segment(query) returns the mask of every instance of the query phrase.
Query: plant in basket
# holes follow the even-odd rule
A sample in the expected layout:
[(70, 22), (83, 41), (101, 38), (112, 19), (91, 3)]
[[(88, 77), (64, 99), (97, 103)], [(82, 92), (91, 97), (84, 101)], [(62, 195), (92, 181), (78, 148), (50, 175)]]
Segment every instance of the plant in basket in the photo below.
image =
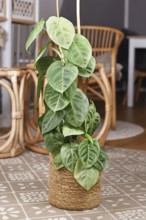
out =
[[(38, 82), (37, 98), (39, 99), (41, 90), (43, 89), (45, 110), (44, 114), (39, 117), (38, 122), (41, 132), (44, 137), (45, 147), (50, 153), (51, 166), (50, 170), (56, 172), (56, 180), (52, 183), (52, 187), (56, 187), (54, 191), (55, 194), (58, 188), (59, 194), (64, 190), (60, 200), (57, 197), (57, 205), (55, 203), (55, 199), (50, 199), (51, 203), (60, 208), (69, 208), (65, 205), (61, 205), (61, 201), (66, 199), (65, 193), (69, 192), (68, 198), (70, 203), (74, 200), (77, 205), (77, 201), (73, 197), (70, 191), (73, 191), (73, 186), (69, 186), (70, 182), (70, 179), (65, 180), (67, 175), (72, 178), (79, 190), (76, 188), (76, 193), (83, 191), (84, 193), (92, 190), (98, 183), (102, 171), (107, 165), (108, 158), (104, 150), (100, 146), (98, 140), (97, 140), (91, 136), (100, 123), (100, 117), (93, 102), (89, 101), (87, 97), (78, 86), (78, 76), (88, 78), (93, 72), (95, 68), (95, 60), (92, 55), (92, 49), (88, 40), (80, 34), (75, 34), (75, 29), (72, 23), (64, 17), (54, 16), (48, 18), (48, 20), (41, 19), (36, 25), (27, 39), (26, 46), (27, 51), (31, 44), (45, 28), (50, 40), (45, 45), (39, 53), (35, 62), (35, 66), (39, 73)], [(44, 56), (44, 54), (51, 42), (53, 42), (54, 47), (50, 48), (52, 50), (56, 53), (56, 56)], [(82, 196), (78, 195), (79, 202), (82, 203)], [(47, 81), (44, 89), (43, 84), (45, 77)], [(65, 172), (64, 177), (59, 177), (61, 172)], [(50, 180), (55, 177), (55, 174), (50, 174)], [(66, 182), (67, 186), (64, 186), (64, 181)], [(76, 204), (75, 209), (80, 209), (77, 206)], [(94, 196), (94, 190), (93, 192), (91, 197)], [(70, 207), (71, 210), (75, 208)]]

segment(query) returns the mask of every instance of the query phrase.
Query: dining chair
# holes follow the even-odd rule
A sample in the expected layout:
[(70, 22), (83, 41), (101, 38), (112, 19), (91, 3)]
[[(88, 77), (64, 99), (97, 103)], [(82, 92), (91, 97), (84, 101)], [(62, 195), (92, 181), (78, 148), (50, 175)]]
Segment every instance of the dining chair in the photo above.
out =
[[(121, 70), (116, 62), (117, 54), (119, 46), (124, 36), (124, 34), (119, 30), (114, 28), (103, 26), (81, 26), (81, 34), (85, 36), (89, 41), (92, 47), (93, 56), (95, 57), (96, 61), (96, 63), (102, 63), (104, 66), (105, 71), (110, 82), (111, 87), (112, 103), (112, 109), (111, 124), (111, 128), (114, 129), (116, 128), (116, 78), (119, 73), (119, 70)], [(93, 78), (89, 81), (90, 86), (95, 86), (96, 82)]]

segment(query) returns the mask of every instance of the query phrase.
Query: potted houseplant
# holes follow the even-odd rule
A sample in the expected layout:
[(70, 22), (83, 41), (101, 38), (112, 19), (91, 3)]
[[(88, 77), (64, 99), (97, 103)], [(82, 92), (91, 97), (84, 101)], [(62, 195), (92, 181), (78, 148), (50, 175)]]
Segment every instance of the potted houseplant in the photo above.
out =
[[(78, 77), (80, 76), (85, 78), (90, 76), (93, 72), (95, 68), (95, 60), (92, 55), (92, 49), (88, 40), (80, 34), (75, 34), (75, 29), (72, 23), (64, 17), (53, 16), (46, 20), (42, 19), (38, 22), (29, 36), (26, 43), (26, 47), (27, 51), (31, 44), (45, 28), (50, 40), (42, 49), (36, 58), (35, 65), (39, 73), (37, 95), (39, 100), (40, 91), (43, 89), (45, 110), (44, 114), (39, 117), (38, 122), (41, 132), (44, 137), (45, 147), (50, 153), (50, 158), (49, 199), (50, 203), (60, 208), (81, 210), (95, 207), (99, 203), (99, 199), (100, 183), (101, 173), (107, 164), (108, 159), (106, 154), (97, 141), (92, 135), (100, 122), (100, 117), (93, 102), (89, 101), (87, 97), (78, 86)], [(56, 47), (51, 48), (56, 54), (58, 56), (43, 56), (43, 55), (51, 41)], [(47, 82), (44, 89), (43, 86), (44, 78), (46, 78)], [(73, 198), (76, 193), (77, 198)]]

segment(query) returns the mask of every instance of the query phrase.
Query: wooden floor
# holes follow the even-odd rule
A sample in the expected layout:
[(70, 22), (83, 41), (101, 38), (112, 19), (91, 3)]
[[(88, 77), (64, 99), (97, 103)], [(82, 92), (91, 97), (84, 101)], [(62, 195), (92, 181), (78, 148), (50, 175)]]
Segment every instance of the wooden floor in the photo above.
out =
[(146, 150), (146, 98), (146, 94), (141, 94), (139, 101), (131, 108), (126, 107), (128, 106), (123, 106), (122, 104), (123, 94), (119, 93), (118, 95), (117, 93), (117, 119), (133, 123), (135, 123), (141, 126), (145, 129), (144, 133), (135, 137), (122, 140), (111, 141), (107, 141), (106, 144), (110, 146), (119, 147), (129, 148), (136, 149)]

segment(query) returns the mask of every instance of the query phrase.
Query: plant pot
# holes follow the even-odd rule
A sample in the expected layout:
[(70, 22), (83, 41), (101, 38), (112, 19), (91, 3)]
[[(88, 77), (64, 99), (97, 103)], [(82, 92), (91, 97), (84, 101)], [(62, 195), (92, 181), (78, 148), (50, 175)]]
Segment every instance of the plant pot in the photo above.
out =
[(94, 208), (98, 206), (100, 202), (101, 181), (101, 177), (100, 179), (96, 185), (94, 186), (89, 190), (88, 191), (81, 187), (74, 178), (71, 172), (69, 172), (66, 168), (62, 168), (58, 171), (52, 164), (50, 160), (49, 171), (49, 203), (58, 208), (72, 210), (86, 210)]

